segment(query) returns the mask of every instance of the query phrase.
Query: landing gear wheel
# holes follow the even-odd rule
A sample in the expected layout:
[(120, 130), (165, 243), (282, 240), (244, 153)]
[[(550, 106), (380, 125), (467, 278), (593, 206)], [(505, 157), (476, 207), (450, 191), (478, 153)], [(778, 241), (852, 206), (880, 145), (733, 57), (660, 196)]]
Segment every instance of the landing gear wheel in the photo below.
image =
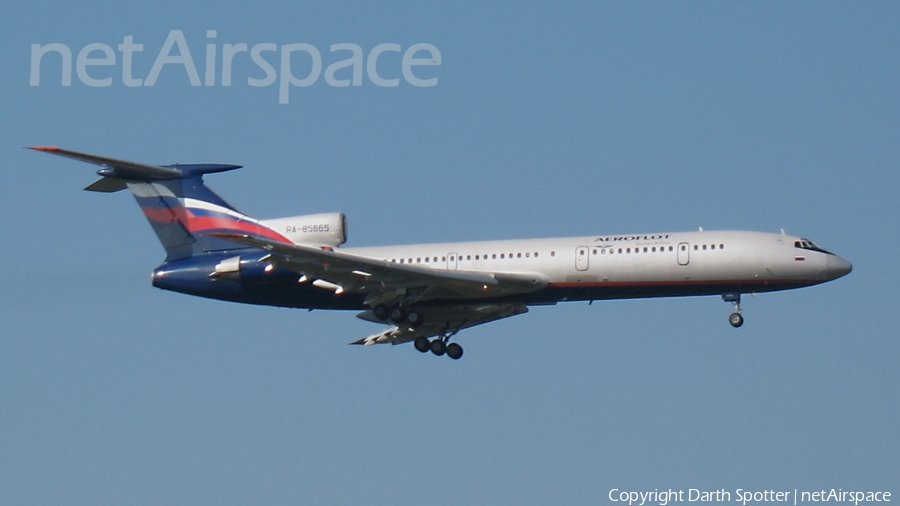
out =
[(394, 305), (390, 310), (389, 315), (390, 320), (394, 323), (399, 325), (405, 322), (407, 317), (406, 310), (402, 307), (398, 305)]
[(743, 325), (744, 320), (741, 314), (741, 309), (740, 305), (741, 297), (741, 293), (727, 293), (722, 295), (723, 301), (732, 302), (734, 306), (734, 312), (729, 317), (729, 322), (735, 329)]
[(463, 354), (463, 348), (459, 344), (455, 343), (451, 343), (446, 346), (446, 352), (447, 356), (454, 360), (457, 360), (461, 358)]
[(419, 337), (414, 340), (414, 348), (420, 352), (425, 353), (432, 349), (431, 347), (432, 345), (426, 337)]
[(387, 321), (390, 317), (390, 309), (386, 305), (382, 304), (377, 304), (373, 309), (373, 314), (378, 320), (383, 321)]
[(424, 317), (423, 317), (422, 313), (417, 310), (413, 309), (408, 312), (406, 316), (406, 321), (413, 327), (417, 327), (421, 326), (424, 321)]
[(433, 340), (430, 344), (430, 348), (433, 353), (438, 356), (444, 355), (447, 350), (447, 346), (440, 338)]

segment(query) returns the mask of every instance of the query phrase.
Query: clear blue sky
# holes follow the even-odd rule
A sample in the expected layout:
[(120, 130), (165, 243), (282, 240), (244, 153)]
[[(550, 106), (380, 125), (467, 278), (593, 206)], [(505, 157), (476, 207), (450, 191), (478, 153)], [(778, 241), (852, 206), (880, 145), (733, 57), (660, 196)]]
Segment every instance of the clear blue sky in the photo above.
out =
[[(167, 2), (13, 3), (0, 8), (0, 147), (4, 190), (0, 235), (0, 503), (13, 505), (480, 504), (607, 504), (609, 489), (847, 489), (900, 491), (900, 346), (897, 339), (900, 164), (900, 4), (893, 2), (612, 3), (424, 2), (366, 6), (344, 2), (209, 3), (207, 7)], [(715, 297), (561, 305), (464, 332), (465, 358), (458, 362), (421, 355), (410, 346), (351, 347), (345, 344), (379, 330), (349, 313), (312, 312), (236, 305), (156, 290), (148, 278), (164, 253), (129, 195), (83, 193), (95, 168), (22, 149), (39, 143), (153, 163), (211, 162), (244, 164), (245, 169), (206, 180), (244, 213), (263, 218), (339, 210), (349, 215), (349, 245), (717, 229), (780, 230), (808, 237), (854, 263), (852, 275), (821, 287), (745, 298), (746, 326), (736, 331), (725, 321), (731, 307)], [(184, 65), (165, 64), (153, 86), (126, 87), (118, 45), (133, 36), (133, 79), (146, 79), (171, 30), (182, 30), (201, 82), (205, 77), (206, 43), (215, 43), (219, 62), (225, 44), (311, 44), (322, 54), (322, 75), (309, 88), (290, 87), (288, 104), (279, 104), (279, 85), (249, 86), (267, 75), (245, 52), (235, 55), (230, 88), (221, 85), (221, 64), (214, 86), (192, 86)], [(413, 67), (418, 79), (438, 78), (434, 87), (413, 87), (402, 75), (402, 53), (386, 52), (377, 60), (380, 77), (401, 79), (396, 87), (377, 87), (364, 71), (361, 86), (335, 87), (325, 82), (325, 68), (351, 53), (330, 53), (331, 44), (356, 43), (365, 53), (380, 44), (432, 44), (440, 51), (441, 65)], [(59, 54), (44, 56), (39, 86), (30, 86), (31, 45), (61, 43), (72, 51), (72, 86), (62, 86)], [(85, 65), (89, 79), (112, 78), (110, 87), (90, 87), (79, 76), (76, 63), (81, 49), (96, 42), (113, 48), (116, 65)], [(297, 51), (292, 68), (298, 78), (309, 72), (312, 57)], [(280, 52), (262, 52), (280, 77)]]

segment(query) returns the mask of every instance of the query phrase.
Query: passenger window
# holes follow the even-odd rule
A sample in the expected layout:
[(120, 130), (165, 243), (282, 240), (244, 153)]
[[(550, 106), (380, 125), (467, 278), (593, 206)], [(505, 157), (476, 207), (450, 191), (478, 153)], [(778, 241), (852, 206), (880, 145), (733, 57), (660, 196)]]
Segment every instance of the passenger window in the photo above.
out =
[(517, 258), (521, 258), (522, 256), (521, 252), (520, 254), (519, 252), (517, 255)]
[(535, 252), (534, 255), (535, 258), (539, 257), (538, 256), (538, 252)]
[(643, 253), (644, 251), (645, 253), (648, 252), (648, 248), (646, 247), (644, 247), (643, 249)]
[(706, 250), (707, 249), (707, 245), (703, 244), (705, 245), (702, 245), (702, 250)]
[(497, 255), (496, 254), (492, 254), (492, 259), (496, 259), (497, 257)]
[(526, 258), (530, 258), (530, 252), (526, 252)]
[(693, 248), (696, 252), (698, 249), (698, 245), (694, 245)]
[(722, 244), (720, 244), (719, 247), (720, 251), (722, 249), (724, 249), (724, 245)]

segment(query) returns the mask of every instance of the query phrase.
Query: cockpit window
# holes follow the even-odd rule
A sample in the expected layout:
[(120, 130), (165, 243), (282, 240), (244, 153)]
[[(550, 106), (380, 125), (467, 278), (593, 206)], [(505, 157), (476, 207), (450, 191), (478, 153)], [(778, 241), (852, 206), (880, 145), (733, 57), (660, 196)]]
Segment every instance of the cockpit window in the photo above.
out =
[(834, 254), (820, 247), (813, 242), (807, 239), (800, 239), (794, 243), (795, 248), (815, 251), (831, 255)]

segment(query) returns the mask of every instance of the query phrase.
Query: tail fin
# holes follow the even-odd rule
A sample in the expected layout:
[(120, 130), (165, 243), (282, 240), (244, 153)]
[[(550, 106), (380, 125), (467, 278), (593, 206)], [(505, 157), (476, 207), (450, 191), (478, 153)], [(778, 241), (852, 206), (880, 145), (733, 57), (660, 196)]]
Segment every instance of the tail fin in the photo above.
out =
[(103, 166), (97, 173), (102, 177), (84, 190), (103, 192), (113, 192), (129, 188), (167, 252), (167, 261), (192, 257), (207, 252), (236, 249), (235, 243), (214, 236), (213, 233), (230, 232), (247, 233), (287, 243), (291, 241), (254, 219), (240, 213), (205, 185), (202, 179), (202, 175), (238, 169), (240, 165), (210, 164), (177, 164), (166, 166), (157, 166), (98, 156), (52, 147), (41, 146), (29, 148)]

